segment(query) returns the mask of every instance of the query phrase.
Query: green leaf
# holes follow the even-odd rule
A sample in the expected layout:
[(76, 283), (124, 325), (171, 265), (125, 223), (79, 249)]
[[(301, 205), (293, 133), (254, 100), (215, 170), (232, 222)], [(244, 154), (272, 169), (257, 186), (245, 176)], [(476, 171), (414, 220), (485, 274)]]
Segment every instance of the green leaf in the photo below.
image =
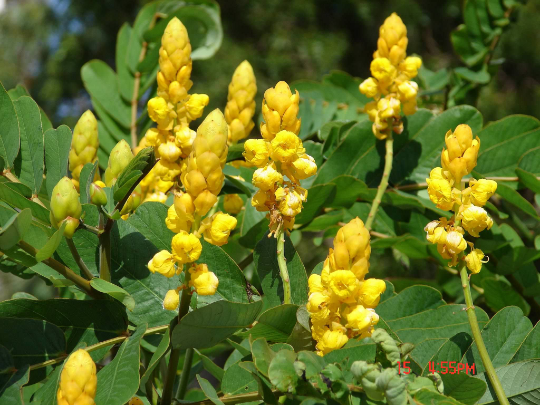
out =
[(251, 203), (246, 204), (240, 227), (240, 233), (241, 237), (238, 242), (243, 246), (252, 249), (254, 249), (258, 241), (261, 240), (264, 235), (268, 230), (269, 221), (265, 218), (266, 214), (258, 211), (253, 207)]
[(271, 362), (276, 355), (274, 351), (269, 347), (265, 338), (258, 338), (251, 343), (251, 347), (254, 364), (259, 372), (268, 377), (268, 370)]
[(520, 168), (516, 168), (516, 174), (518, 175), (520, 182), (524, 184), (524, 185), (535, 193), (538, 194), (540, 193), (540, 181), (535, 175)]
[(29, 209), (23, 209), (21, 212), (13, 214), (9, 220), (1, 224), (0, 233), (0, 249), (5, 250), (9, 249), (17, 244), (28, 230), (32, 221), (32, 216)]
[(254, 321), (262, 308), (262, 301), (255, 302), (251, 304), (236, 303), (224, 301), (217, 301), (195, 310), (189, 313), (181, 319), (179, 323), (174, 329), (172, 335), (172, 344), (174, 348), (203, 348), (212, 346), (227, 338), (240, 329), (249, 327)]
[(123, 101), (118, 90), (117, 78), (115, 73), (105, 62), (98, 60), (92, 60), (84, 65), (81, 70), (81, 76), (86, 89), (112, 116), (118, 123), (127, 128), (130, 126), (130, 117), (131, 111), (130, 106)]
[(134, 82), (135, 78), (129, 69), (126, 62), (126, 56), (128, 52), (130, 38), (132, 34), (132, 29), (128, 23), (124, 23), (118, 32), (117, 37), (115, 58), (115, 62), (118, 78), (118, 85), (120, 93), (125, 100), (131, 102), (132, 96), (133, 96)]
[(258, 382), (250, 372), (243, 368), (237, 363), (226, 369), (221, 385), (221, 388), (224, 394), (229, 395), (234, 395), (249, 392), (257, 391), (258, 387)]
[[(495, 368), (503, 366), (509, 363), (512, 359), (528, 334), (532, 329), (532, 324), (530, 320), (524, 316), (521, 310), (516, 307), (506, 307), (497, 313), (484, 327), (482, 331), (482, 337), (485, 343), (488, 354)], [(476, 345), (472, 345), (463, 357), (463, 362), (476, 365), (476, 371), (478, 374), (484, 372), (485, 370)]]
[[(538, 371), (540, 364), (539, 360), (528, 361), (515, 363), (495, 369), (507, 398), (514, 404), (534, 404), (540, 393), (540, 374)], [(478, 402), (477, 405), (497, 404), (499, 403), (485, 372), (476, 376), (476, 378), (480, 379), (488, 384), (488, 389)]]
[(522, 343), (514, 356), (511, 361), (511, 363), (522, 361), (535, 358), (540, 358), (540, 323), (537, 323), (534, 328), (530, 331), (525, 339)]
[(163, 334), (160, 342), (158, 346), (149, 361), (144, 373), (141, 377), (140, 386), (141, 391), (146, 394), (146, 389), (145, 385), (148, 380), (153, 377), (154, 371), (159, 364), (161, 360), (167, 353), (169, 349), (170, 341), (170, 334), (168, 329)]
[(440, 69), (435, 72), (428, 69), (423, 64), (418, 72), (418, 77), (422, 83), (424, 88), (428, 91), (435, 91), (439, 90), (444, 89), (449, 82), (451, 75), (448, 69), (444, 68)]
[(130, 137), (129, 129), (125, 128), (118, 124), (106, 109), (100, 104), (98, 100), (93, 97), (91, 97), (92, 104), (96, 112), (100, 119), (98, 121), (98, 130), (100, 142), (100, 150), (104, 150), (106, 153), (106, 158), (99, 158), (100, 162), (106, 167), (111, 150), (113, 149), (117, 142), (123, 139), (127, 142), (131, 142)]
[(62, 125), (55, 129), (50, 129), (46, 131), (44, 135), (45, 161), (47, 172), (45, 181), (47, 192), (50, 199), (53, 189), (60, 180), (62, 178), (68, 174), (68, 161), (71, 144), (72, 136), (71, 130), (66, 125)]
[(525, 213), (534, 218), (538, 220), (540, 218), (536, 212), (534, 206), (523, 197), (518, 192), (507, 185), (499, 181), (496, 193), (498, 194), (511, 204), (518, 208)]
[(1, 82), (0, 83), (0, 122), (2, 123), (0, 131), (0, 157), (3, 161), (6, 168), (12, 170), (14, 161), (18, 154), (20, 145), (20, 141), (19, 124), (15, 108), (12, 101)]
[(143, 149), (132, 159), (119, 176), (113, 187), (114, 197), (114, 201), (121, 201), (134, 185), (140, 181), (144, 175), (148, 173), (155, 163), (155, 159), (154, 152), (152, 147), (148, 147)]
[(236, 160), (243, 160), (244, 144), (242, 143), (238, 143), (230, 146), (229, 145), (227, 157), (227, 162), (230, 162)]
[(465, 67), (459, 67), (454, 69), (454, 73), (460, 77), (466, 80), (474, 83), (485, 84), (489, 83), (491, 79), (490, 75), (485, 68), (478, 71), (474, 71)]
[(114, 359), (97, 374), (99, 388), (96, 395), (95, 400), (96, 405), (122, 405), (129, 401), (137, 391), (139, 386), (139, 371), (140, 351), (139, 347), (141, 339), (146, 331), (146, 325), (140, 325), (130, 337), (126, 339), (119, 349)]
[(284, 304), (269, 309), (261, 314), (256, 325), (248, 331), (237, 334), (242, 337), (246, 337), (251, 336), (253, 340), (261, 337), (265, 337), (267, 341), (286, 343), (296, 323), (296, 314), (298, 309), (298, 305), (288, 304)]
[(56, 358), (64, 354), (66, 349), (66, 342), (62, 330), (51, 323), (41, 320), (36, 319), (14, 318), (0, 318), (2, 326), (0, 330), (0, 344), (8, 349), (13, 359), (15, 367), (19, 368), (25, 365), (30, 365), (39, 363)]
[(223, 378), (224, 374), (224, 370), (215, 363), (211, 359), (195, 349), (195, 351), (199, 357), (205, 369), (211, 374), (218, 380), (221, 381)]
[(24, 405), (22, 393), (23, 393), (23, 386), (29, 382), (30, 371), (28, 365), (20, 367), (14, 374), (0, 374), (0, 397), (5, 405)]
[[(277, 306), (283, 302), (283, 285), (280, 274), (277, 259), (277, 242), (276, 238), (264, 236), (257, 245), (253, 254), (254, 258), (253, 260), (260, 279), (264, 296), (265, 308)], [(304, 305), (307, 301), (308, 288), (306, 271), (299, 256), (288, 237), (286, 237), (285, 246), (285, 255), (291, 286), (291, 293), (292, 303), (298, 305)]]
[[(169, 323), (176, 315), (176, 311), (168, 311), (163, 309), (163, 300), (167, 291), (176, 288), (180, 283), (178, 276), (167, 278), (159, 274), (152, 273), (147, 269), (147, 264), (158, 250), (141, 232), (138, 228), (132, 226), (131, 215), (128, 221), (116, 221), (112, 229), (111, 242), (111, 281), (122, 288), (132, 296), (136, 304), (134, 310), (128, 313), (129, 320), (137, 325), (148, 323), (149, 327), (161, 325)], [(153, 223), (157, 229), (164, 221), (164, 217)], [(140, 211), (144, 205), (139, 207), (136, 211)], [(129, 245), (129, 249), (124, 248)]]
[[(466, 25), (462, 24), (457, 27), (457, 29), (452, 32), (450, 37), (455, 52), (467, 66), (471, 67), (476, 65), (483, 60), (490, 50), (487, 46), (483, 46), (481, 42), (478, 38), (471, 38), (470, 36), (471, 32)], [(469, 1), (465, 3), (472, 3)]]
[(422, 389), (415, 394), (414, 398), (415, 404), (420, 405), (445, 404), (443, 405), (463, 405), (463, 403), (428, 389)]
[(336, 190), (335, 197), (328, 203), (327, 207), (336, 208), (350, 208), (356, 201), (367, 189), (367, 185), (362, 181), (352, 176), (347, 175), (343, 175), (335, 178), (330, 182), (336, 185)]
[(25, 208), (29, 208), (32, 212), (32, 216), (43, 223), (48, 225), (50, 224), (49, 215), (49, 210), (34, 202), (29, 200), (19, 193), (13, 189), (6, 183), (0, 182), (0, 200), (1, 200), (14, 207), (24, 210)]
[(120, 302), (125, 305), (128, 310), (132, 311), (135, 307), (135, 301), (131, 295), (126, 291), (122, 288), (116, 285), (99, 278), (95, 278), (90, 281), (91, 286), (98, 291), (102, 292), (112, 297)]
[(66, 337), (67, 345), (67, 352), (71, 352), (82, 343), (90, 345), (122, 335), (127, 329), (127, 319), (124, 307), (115, 301), (102, 300), (94, 301), (84, 301), (72, 299), (53, 299), (40, 301), (25, 299), (16, 299), (0, 302), (0, 317), (7, 318), (28, 318), (45, 321), (62, 329)]
[(87, 204), (91, 203), (91, 198), (89, 190), (90, 190), (90, 186), (94, 180), (95, 173), (98, 168), (98, 162), (93, 163), (88, 163), (84, 165), (80, 173), (79, 185), (80, 193), (80, 202), (83, 204)]
[(444, 394), (457, 400), (466, 405), (474, 405), (484, 394), (488, 386), (484, 382), (473, 377), (464, 372), (462, 372), (455, 374), (440, 374), (444, 385)]
[(509, 283), (502, 280), (491, 277), (482, 279), (482, 288), (484, 288), (484, 295), (488, 306), (494, 311), (498, 311), (510, 305), (514, 305), (520, 308), (524, 313), (528, 314), (530, 310), (530, 306), (517, 291), (515, 291)]
[(38, 106), (30, 97), (25, 96), (13, 102), (18, 117), (20, 134), (20, 153), (14, 163), (14, 172), (21, 182), (31, 188), (36, 196), (39, 192), (43, 181), (44, 161), (44, 138), (42, 129), (41, 118)]
[(334, 199), (337, 193), (337, 188), (335, 184), (330, 183), (328, 184), (321, 184), (311, 187), (308, 191), (307, 201), (303, 203), (303, 207), (301, 213), (295, 217), (295, 224), (302, 224), (310, 222), (318, 214)]
[(477, 133), (481, 141), (481, 145), (478, 156), (478, 164), (473, 171), (480, 174), (484, 177), (493, 176), (515, 176), (515, 170), (519, 164), (523, 169), (535, 173), (534, 169), (522, 167), (520, 163), (520, 157), (538, 145), (538, 139), (540, 132), (540, 122), (537, 118), (521, 115), (512, 115), (489, 124), (481, 131)]
[(296, 313), (296, 319), (297, 321), (287, 341), (287, 343), (293, 347), (295, 351), (306, 350), (314, 350), (315, 347), (311, 332), (309, 320), (310, 320), (310, 315), (305, 306), (300, 306)]
[(323, 358), (327, 363), (339, 363), (347, 359), (347, 366), (350, 367), (354, 361), (358, 361), (361, 360), (371, 362), (375, 361), (376, 349), (377, 351), (376, 345), (370, 340), (368, 344), (361, 343), (355, 346), (335, 350), (325, 355)]
[(66, 226), (66, 222), (64, 222), (59, 229), (55, 231), (55, 232), (47, 242), (42, 248), (38, 250), (35, 257), (37, 262), (40, 262), (51, 257), (54, 253), (58, 247), (62, 240), (64, 230)]
[(268, 370), (268, 376), (271, 382), (276, 388), (282, 392), (293, 392), (299, 379), (294, 366), (294, 362), (296, 359), (296, 353), (288, 350), (280, 350), (271, 361)]
[(224, 404), (219, 398), (216, 391), (210, 382), (199, 375), (196, 375), (197, 380), (201, 388), (209, 400), (213, 403), (217, 405), (224, 405)]

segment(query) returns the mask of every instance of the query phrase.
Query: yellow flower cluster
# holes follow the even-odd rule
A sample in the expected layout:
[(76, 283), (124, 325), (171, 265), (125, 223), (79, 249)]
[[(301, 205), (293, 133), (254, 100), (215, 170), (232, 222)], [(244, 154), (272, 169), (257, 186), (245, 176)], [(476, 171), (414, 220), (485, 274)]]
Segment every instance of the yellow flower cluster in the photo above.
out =
[(398, 14), (394, 13), (388, 17), (380, 28), (380, 35), (370, 68), (372, 76), (361, 83), (359, 87), (361, 93), (375, 100), (365, 105), (365, 110), (373, 124), (372, 128), (375, 136), (379, 139), (384, 139), (390, 135), (392, 131), (399, 134), (403, 131), (403, 124), (401, 118), (401, 110), (406, 115), (411, 115), (416, 112), (418, 87), (417, 83), (411, 80), (417, 75), (422, 63), (421, 59), (417, 57), (407, 57), (406, 52), (408, 41), (406, 27)]
[(252, 119), (255, 113), (255, 103), (254, 98), (257, 92), (256, 79), (252, 67), (246, 59), (236, 69), (234, 73), (228, 89), (228, 101), (225, 110), (225, 117), (229, 127), (228, 141), (229, 145), (234, 144), (243, 139), (248, 137), (255, 124)]
[(57, 405), (95, 405), (94, 399), (96, 394), (97, 384), (96, 365), (86, 350), (80, 349), (70, 355), (62, 370), (57, 395)]
[[(69, 167), (72, 177), (72, 182), (79, 191), (79, 180), (81, 171), (85, 164), (90, 163), (95, 163), (97, 160), (97, 151), (99, 147), (99, 142), (97, 120), (91, 111), (87, 110), (80, 118), (74, 128), (70, 152), (69, 153)], [(99, 170), (96, 170), (94, 180), (100, 180)]]
[(425, 228), (428, 241), (437, 245), (437, 249), (443, 258), (450, 260), (449, 265), (455, 266), (469, 244), (471, 252), (463, 258), (469, 270), (475, 274), (480, 272), (484, 257), (483, 252), (479, 249), (475, 249), (473, 243), (464, 240), (465, 231), (474, 237), (480, 237), (479, 233), (492, 227), (493, 221), (483, 207), (491, 196), (495, 193), (497, 186), (496, 181), (483, 179), (478, 180), (470, 179), (467, 189), (461, 190), (462, 178), (470, 173), (476, 165), (480, 142), (480, 138), (473, 139), (472, 129), (467, 125), (463, 124), (457, 127), (454, 132), (448, 131), (445, 137), (446, 149), (442, 150), (441, 161), (442, 167), (437, 167), (432, 170), (427, 181), (430, 200), (440, 209), (448, 211), (454, 210), (455, 214), (450, 220), (443, 218), (429, 223)]
[[(238, 220), (230, 215), (218, 212), (200, 221), (215, 204), (224, 182), (223, 168), (225, 164), (228, 149), (227, 144), (228, 127), (220, 110), (214, 110), (206, 118), (197, 131), (193, 146), (182, 173), (182, 180), (187, 192), (178, 191), (175, 196), (174, 203), (169, 209), (165, 222), (167, 227), (176, 234), (172, 239), (171, 251), (163, 250), (157, 253), (148, 264), (149, 271), (159, 273), (169, 278), (182, 273), (184, 264), (191, 264), (188, 274), (185, 274), (189, 286), (200, 295), (212, 295), (216, 292), (219, 282), (215, 274), (209, 270), (206, 264), (194, 264), (200, 257), (202, 250), (201, 237), (213, 245), (221, 246), (227, 243), (231, 232), (236, 226)], [(164, 309), (175, 310), (179, 303), (179, 292), (184, 286), (168, 291), (164, 300)]]
[[(307, 198), (307, 190), (300, 186), (300, 180), (305, 179), (315, 174), (318, 169), (314, 159), (305, 153), (302, 142), (298, 136), (300, 129), (300, 121), (297, 117), (299, 106), (299, 95), (297, 90), (294, 96), (286, 82), (279, 82), (275, 88), (270, 88), (265, 93), (262, 109), (265, 121), (261, 126), (261, 133), (264, 139), (252, 139), (245, 142), (243, 155), (248, 163), (258, 168), (253, 175), (252, 183), (259, 189), (252, 199), (252, 205), (259, 211), (269, 211), (270, 231), (277, 231), (280, 227), (291, 230), (294, 224), (294, 218), (301, 212), (303, 205)], [(290, 179), (285, 181), (285, 175)]]
[(334, 239), (334, 249), (330, 249), (330, 253), (325, 261), (321, 275), (313, 274), (309, 277), (309, 297), (307, 308), (310, 313), (312, 328), (312, 336), (317, 342), (317, 353), (322, 356), (345, 345), (349, 339), (355, 338), (360, 339), (370, 336), (379, 319), (375, 310), (386, 287), (385, 282), (379, 279), (364, 279), (369, 270), (369, 260), (371, 251), (369, 231), (365, 227), (363, 222), (357, 217), (341, 228)]
[(160, 70), (157, 75), (157, 81), (158, 85), (157, 96), (148, 101), (148, 113), (151, 119), (157, 124), (157, 128), (150, 128), (140, 142), (138, 149), (150, 146), (154, 147), (156, 157), (160, 159), (156, 165), (141, 183), (141, 190), (145, 201), (156, 201), (165, 202), (166, 197), (165, 193), (172, 188), (177, 177), (181, 172), (184, 159), (188, 157), (197, 133), (188, 127), (192, 121), (202, 116), (204, 108), (209, 103), (209, 97), (204, 94), (187, 94), (193, 84), (190, 78), (192, 69), (191, 46), (186, 28), (176, 16), (170, 21), (165, 29), (159, 54), (159, 62)]

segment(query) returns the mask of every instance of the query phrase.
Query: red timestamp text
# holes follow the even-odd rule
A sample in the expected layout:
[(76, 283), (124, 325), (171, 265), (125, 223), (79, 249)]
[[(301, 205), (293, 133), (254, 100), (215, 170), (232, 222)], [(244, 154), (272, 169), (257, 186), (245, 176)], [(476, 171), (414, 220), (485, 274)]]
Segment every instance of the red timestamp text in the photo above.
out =
[[(475, 364), (470, 365), (467, 363), (459, 363), (455, 361), (445, 361), (437, 362), (429, 361), (428, 364), (428, 369), (430, 373), (449, 374), (458, 374), (463, 373), (476, 375)], [(398, 374), (411, 374), (410, 361), (406, 361), (404, 362), (398, 362)]]

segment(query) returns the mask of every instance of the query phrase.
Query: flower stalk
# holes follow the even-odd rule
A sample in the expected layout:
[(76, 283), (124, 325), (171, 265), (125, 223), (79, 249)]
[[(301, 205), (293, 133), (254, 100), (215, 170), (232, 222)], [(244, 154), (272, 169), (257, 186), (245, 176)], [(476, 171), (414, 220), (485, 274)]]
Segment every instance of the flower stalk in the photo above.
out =
[(284, 232), (282, 227), (276, 234), (277, 242), (277, 259), (281, 277), (283, 282), (284, 300), (284, 304), (288, 304), (292, 303), (290, 279), (287, 266), (285, 255), (285, 237)]
[(84, 262), (77, 249), (72, 239), (68, 238), (66, 238), (67, 243), (71, 253), (79, 268), (84, 276), (89, 280), (90, 280), (95, 277), (94, 276), (90, 271)]
[(388, 182), (390, 174), (392, 169), (393, 159), (393, 138), (391, 134), (386, 138), (385, 146), (386, 148), (385, 160), (385, 164), (383, 173), (380, 184), (379, 184), (375, 198), (372, 203), (372, 205), (367, 219), (365, 225), (368, 230), (371, 230), (373, 222), (377, 213), (382, 197), (388, 186)]

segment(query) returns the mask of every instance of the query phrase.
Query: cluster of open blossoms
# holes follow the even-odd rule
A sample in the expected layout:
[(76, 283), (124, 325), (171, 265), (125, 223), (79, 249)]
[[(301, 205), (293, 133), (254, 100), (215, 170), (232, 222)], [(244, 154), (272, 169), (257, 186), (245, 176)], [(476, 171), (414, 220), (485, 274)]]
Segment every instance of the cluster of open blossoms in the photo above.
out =
[(206, 264), (194, 264), (200, 258), (203, 248), (200, 239), (202, 236), (207, 242), (220, 247), (227, 243), (230, 233), (236, 226), (237, 220), (230, 215), (218, 212), (204, 218), (216, 204), (218, 195), (223, 185), (224, 179), (223, 168), (225, 164), (228, 149), (227, 145), (228, 127), (221, 110), (217, 109), (209, 114), (197, 130), (191, 153), (186, 162), (186, 169), (182, 172), (181, 179), (186, 191), (176, 191), (174, 204), (170, 207), (165, 221), (168, 228), (176, 234), (172, 239), (171, 251), (163, 250), (157, 253), (147, 265), (151, 272), (161, 274), (169, 278), (182, 273), (185, 265), (189, 265), (189, 270), (184, 275), (184, 283), (174, 290), (167, 291), (164, 301), (164, 309), (175, 310), (179, 304), (179, 292), (185, 288), (193, 288), (198, 295), (214, 295), (218, 287), (219, 280)]
[(345, 345), (349, 339), (361, 339), (370, 336), (379, 319), (375, 311), (382, 293), (387, 289), (384, 281), (379, 279), (364, 279), (369, 270), (369, 260), (371, 251), (369, 231), (365, 227), (363, 222), (357, 217), (344, 226), (340, 228), (334, 240), (334, 249), (331, 249), (322, 269), (321, 275), (313, 274), (309, 277), (309, 297), (307, 308), (310, 314), (312, 326), (312, 336), (317, 342), (317, 354), (322, 356)]
[[(480, 138), (473, 139), (472, 129), (467, 125), (461, 124), (452, 133), (451, 129), (445, 136), (446, 149), (443, 149), (441, 157), (441, 167), (434, 168), (427, 179), (429, 196), (431, 200), (439, 209), (456, 212), (450, 219), (443, 218), (429, 223), (425, 228), (428, 241), (437, 245), (437, 249), (443, 258), (450, 260), (449, 266), (456, 266), (461, 259), (465, 260), (468, 269), (475, 274), (480, 272), (484, 257), (484, 253), (479, 249), (475, 249), (473, 243), (465, 241), (465, 231), (474, 237), (479, 237), (481, 232), (492, 227), (493, 221), (483, 207), (497, 189), (497, 183), (492, 180), (481, 179), (479, 180), (471, 179), (468, 187), (462, 190), (462, 178), (470, 173), (476, 165), (480, 142)], [(468, 245), (471, 253), (463, 255)]]
[(385, 139), (393, 132), (399, 135), (403, 130), (403, 125), (401, 117), (401, 110), (406, 115), (411, 115), (416, 112), (418, 87), (417, 83), (410, 80), (417, 75), (422, 63), (420, 57), (407, 57), (406, 53), (408, 41), (406, 27), (398, 14), (394, 13), (388, 17), (380, 28), (380, 35), (370, 68), (372, 76), (361, 83), (359, 87), (361, 93), (375, 100), (365, 105), (365, 110), (373, 124), (373, 133), (379, 139)]
[(191, 45), (186, 28), (176, 16), (168, 24), (162, 37), (161, 47), (159, 51), (159, 63), (160, 69), (157, 75), (157, 96), (148, 101), (148, 113), (151, 119), (157, 124), (157, 128), (150, 128), (140, 142), (138, 149), (150, 146), (154, 147), (155, 155), (160, 160), (140, 184), (143, 197), (143, 201), (156, 201), (165, 202), (167, 197), (165, 193), (173, 187), (177, 176), (185, 169), (186, 159), (191, 152), (196, 132), (188, 127), (192, 121), (202, 116), (204, 108), (209, 103), (209, 97), (204, 94), (187, 94), (193, 84), (190, 78), (192, 70)]
[(313, 158), (305, 153), (302, 142), (298, 136), (301, 123), (297, 116), (299, 109), (299, 92), (292, 93), (287, 83), (282, 81), (273, 88), (266, 90), (262, 105), (262, 112), (265, 122), (261, 124), (261, 132), (263, 139), (249, 139), (244, 144), (244, 156), (247, 163), (258, 168), (253, 174), (252, 183), (259, 189), (252, 199), (251, 204), (259, 211), (268, 211), (267, 217), (270, 221), (270, 231), (275, 232), (282, 230), (291, 230), (294, 224), (295, 216), (299, 214), (307, 197), (307, 190), (300, 186), (300, 180), (305, 179), (315, 174), (317, 170), (317, 166)]

